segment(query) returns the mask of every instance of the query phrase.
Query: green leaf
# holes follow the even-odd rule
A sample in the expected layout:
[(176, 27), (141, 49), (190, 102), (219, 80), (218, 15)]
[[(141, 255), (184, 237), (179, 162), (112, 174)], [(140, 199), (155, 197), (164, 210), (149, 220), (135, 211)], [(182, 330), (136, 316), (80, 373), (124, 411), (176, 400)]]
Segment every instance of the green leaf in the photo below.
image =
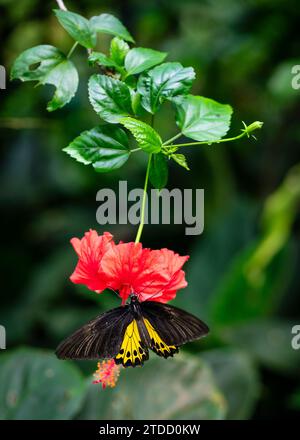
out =
[[(95, 386), (90, 388), (82, 409), (77, 418), (81, 420), (87, 419), (118, 420), (212, 420), (224, 419), (225, 414), (225, 402), (214, 382), (214, 378), (206, 364), (197, 358), (187, 355), (183, 356), (177, 356), (171, 361), (165, 361), (159, 358), (151, 359), (141, 368), (122, 369), (118, 384), (113, 390), (108, 389), (99, 397), (100, 390)], [(145, 388), (145, 384), (151, 383), (147, 390), (147, 400), (140, 390)]]
[(25, 420), (32, 419), (39, 420), (48, 419), (53, 420), (72, 419), (81, 406), (84, 396), (85, 387), (84, 381), (79, 371), (73, 364), (57, 360), (53, 353), (29, 348), (24, 348), (2, 355), (1, 354), (0, 373), (1, 380), (0, 385), (0, 420)]
[[(215, 378), (216, 383), (226, 400), (228, 406), (226, 418), (230, 420), (244, 420), (251, 417), (260, 393), (260, 389), (258, 372), (252, 358), (246, 353), (242, 351), (225, 348), (204, 351), (202, 355), (204, 360), (211, 368)], [(243, 346), (245, 349), (245, 339)]]
[(124, 118), (119, 121), (123, 125), (130, 131), (135, 138), (138, 144), (145, 152), (150, 153), (156, 153), (160, 152), (162, 145), (162, 141), (158, 133), (149, 125), (141, 121), (137, 120), (133, 118)]
[(78, 74), (76, 69), (73, 63), (69, 60), (66, 60), (60, 64), (53, 69), (45, 78), (42, 83), (52, 84), (56, 87), (56, 91), (52, 100), (48, 103), (47, 108), (48, 111), (53, 111), (64, 106), (66, 104), (72, 99), (76, 92), (78, 87)]
[(86, 165), (92, 164), (97, 172), (105, 172), (114, 170), (121, 167), (127, 160), (130, 154), (127, 135), (121, 128), (111, 125), (102, 125), (82, 133), (76, 138), (63, 150), (78, 161)]
[(134, 40), (124, 25), (117, 18), (112, 15), (108, 14), (100, 14), (102, 15), (92, 17), (90, 20), (90, 24), (92, 28), (95, 32), (99, 32), (111, 34), (121, 38), (124, 40), (134, 43)]
[(187, 96), (177, 97), (172, 100), (175, 104), (176, 112), (176, 122), (184, 135), (192, 139), (199, 141), (214, 141), (223, 137), (229, 129), (232, 111), (232, 108), (228, 105), (221, 104), (211, 99), (198, 96), (189, 95)]
[(119, 123), (121, 119), (132, 114), (131, 95), (129, 87), (123, 82), (105, 75), (94, 75), (90, 78), (88, 86), (90, 101), (94, 109), (99, 116), (106, 121), (112, 123)]
[(268, 315), (277, 307), (280, 299), (287, 286), (287, 281), (289, 281), (292, 274), (293, 267), (293, 263), (295, 256), (293, 248), (288, 245), (276, 252), (272, 256), (265, 267), (259, 267), (253, 265), (260, 243), (257, 242), (250, 245), (232, 262), (228, 271), (220, 282), (220, 284), (213, 297), (210, 307), (210, 319), (217, 325), (227, 325), (244, 321)]
[(180, 63), (174, 62), (169, 62), (156, 67), (139, 78), (138, 85), (138, 91), (142, 96), (142, 106), (149, 112), (153, 114), (157, 111), (164, 100), (177, 96), (187, 94), (191, 87), (193, 81), (195, 77), (195, 73), (193, 68), (184, 68)]
[(13, 65), (11, 72), (11, 78), (14, 79), (18, 78), (23, 81), (28, 81), (35, 80), (42, 84), (48, 84), (53, 85), (57, 88), (53, 98), (49, 103), (47, 107), (48, 111), (52, 111), (62, 107), (70, 101), (76, 93), (78, 86), (78, 73), (73, 63), (65, 57), (65, 55), (56, 48), (48, 45), (40, 45), (27, 50), (18, 57)]
[(164, 187), (166, 186), (168, 179), (168, 166), (166, 157), (162, 153), (158, 153), (153, 155), (152, 158), (149, 177), (151, 183), (156, 189), (160, 190)]
[(178, 164), (184, 168), (189, 171), (191, 169), (188, 166), (186, 159), (186, 157), (182, 154), (172, 154), (170, 157)]
[[(132, 106), (134, 114), (140, 116), (144, 111), (142, 107), (141, 106), (141, 98), (138, 92), (135, 92), (135, 91), (131, 89)], [(133, 78), (135, 77), (130, 77)]]
[(96, 44), (96, 33), (90, 24), (89, 20), (78, 14), (68, 11), (61, 10), (56, 8), (54, 11), (57, 18), (61, 25), (69, 34), (73, 39), (83, 46), (87, 48), (94, 48)]
[(116, 37), (112, 39), (110, 47), (110, 56), (113, 61), (119, 66), (123, 66), (124, 64), (125, 58), (130, 49), (129, 45), (123, 40), (117, 37)]
[[(123, 80), (130, 88), (131, 89), (131, 93), (136, 90), (137, 82), (137, 77), (133, 76), (126, 76), (126, 71), (123, 67), (125, 76)], [(144, 112), (143, 108), (141, 106), (141, 108), (143, 111)], [(135, 93), (139, 95), (136, 91)]]
[(246, 350), (256, 361), (273, 370), (287, 374), (298, 374), (300, 366), (300, 350), (293, 349), (291, 342), (293, 336), (291, 331), (296, 322), (292, 321), (283, 320), (268, 318), (266, 319), (257, 319), (250, 322), (234, 325), (220, 329), (219, 335), (225, 343), (233, 345), (241, 349), (245, 349), (245, 341), (247, 341)]
[(125, 60), (125, 67), (129, 75), (137, 74), (142, 72), (158, 64), (162, 63), (168, 53), (161, 52), (154, 50), (146, 48), (132, 48), (127, 54)]
[(291, 240), (290, 235), (300, 199), (300, 166), (295, 166), (289, 173), (281, 185), (266, 201), (262, 215), (263, 223), (263, 229), (260, 236), (238, 255), (231, 263), (230, 267), (222, 280), (218, 289), (212, 297), (211, 308), (211, 320), (218, 324), (233, 324), (267, 315), (274, 311), (279, 305), (281, 297), (288, 287), (295, 265), (295, 246)]
[[(113, 420), (115, 417), (113, 407), (114, 401), (118, 393), (118, 389), (119, 383), (117, 383), (116, 387), (111, 389), (107, 388), (104, 390), (101, 389), (101, 384), (97, 386), (97, 385), (92, 383), (92, 378), (88, 377), (86, 380), (86, 388), (87, 390), (83, 404), (79, 412), (76, 416), (76, 420)], [(122, 379), (122, 375), (119, 379), (121, 381)]]
[(53, 46), (49, 45), (38, 45), (23, 52), (18, 56), (13, 65), (11, 71), (11, 79), (19, 79), (23, 81), (29, 81), (33, 80), (40, 81), (55, 67), (66, 59), (65, 55), (60, 50)]
[(91, 64), (97, 64), (101, 66), (117, 68), (118, 66), (114, 61), (106, 55), (100, 52), (93, 51), (89, 56), (88, 59)]

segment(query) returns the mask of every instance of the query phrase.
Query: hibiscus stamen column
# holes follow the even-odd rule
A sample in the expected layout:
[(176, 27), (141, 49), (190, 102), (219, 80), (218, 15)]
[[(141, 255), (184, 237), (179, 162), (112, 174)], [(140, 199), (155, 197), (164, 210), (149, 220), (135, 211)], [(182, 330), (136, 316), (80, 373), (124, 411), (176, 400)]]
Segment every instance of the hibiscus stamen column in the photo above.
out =
[(149, 176), (151, 166), (152, 154), (150, 154), (148, 159), (148, 163), (147, 168), (145, 180), (143, 192), (143, 197), (142, 201), (141, 210), (140, 224), (137, 233), (135, 241), (135, 243), (139, 243), (143, 229), (145, 220), (145, 210), (147, 194), (147, 191)]

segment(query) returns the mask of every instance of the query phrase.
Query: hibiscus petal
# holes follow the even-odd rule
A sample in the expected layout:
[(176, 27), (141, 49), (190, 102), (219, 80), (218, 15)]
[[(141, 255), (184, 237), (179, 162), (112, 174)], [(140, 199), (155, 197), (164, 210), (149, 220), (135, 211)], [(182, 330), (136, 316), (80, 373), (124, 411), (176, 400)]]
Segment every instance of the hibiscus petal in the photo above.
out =
[(109, 286), (114, 289), (118, 290), (123, 300), (126, 300), (129, 295), (135, 291), (135, 281), (140, 272), (142, 271), (144, 266), (145, 254), (149, 253), (149, 250), (143, 249), (140, 243), (136, 244), (131, 242), (129, 243), (121, 243), (113, 247), (107, 252), (102, 260), (101, 265), (103, 271), (108, 281)]
[(188, 256), (181, 256), (167, 249), (158, 250), (152, 251), (159, 259), (160, 263), (159, 264), (160, 266), (155, 269), (160, 272), (161, 282), (156, 284), (156, 293), (151, 289), (145, 289), (140, 291), (140, 298), (142, 301), (149, 299), (161, 302), (166, 302), (175, 298), (177, 290), (178, 290), (187, 286), (187, 283), (185, 279), (185, 273), (181, 268), (188, 259)]
[(77, 238), (72, 238), (71, 243), (79, 258), (78, 264), (70, 278), (73, 283), (86, 285), (89, 289), (100, 292), (107, 287), (106, 279), (101, 267), (101, 261), (105, 253), (113, 246), (112, 235), (106, 232), (100, 237), (95, 230), (91, 230), (84, 235), (84, 236), (81, 240)]
[(153, 297), (157, 301), (166, 302), (168, 297), (174, 297), (177, 290), (186, 286), (186, 282), (184, 277), (184, 273), (181, 268), (188, 257), (181, 257), (173, 252), (166, 249), (158, 250), (153, 251), (147, 248), (143, 249), (140, 243), (136, 244), (132, 242), (130, 243), (123, 243), (113, 246), (104, 256), (101, 263), (102, 270), (105, 274), (108, 284), (112, 288), (119, 291), (121, 298), (125, 301), (131, 293), (137, 293), (142, 301)]

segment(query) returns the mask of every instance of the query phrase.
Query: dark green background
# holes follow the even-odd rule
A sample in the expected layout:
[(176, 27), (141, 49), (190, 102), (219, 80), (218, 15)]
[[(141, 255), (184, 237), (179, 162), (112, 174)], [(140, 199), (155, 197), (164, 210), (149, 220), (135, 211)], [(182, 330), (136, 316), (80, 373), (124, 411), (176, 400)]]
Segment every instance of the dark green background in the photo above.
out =
[[(132, 225), (99, 227), (95, 219), (97, 190), (104, 187), (117, 188), (119, 180), (126, 179), (130, 188), (143, 186), (147, 155), (137, 153), (118, 171), (102, 175), (74, 161), (61, 151), (79, 132), (97, 125), (98, 118), (88, 103), (86, 81), (93, 70), (87, 67), (84, 49), (77, 48), (72, 58), (80, 71), (80, 89), (74, 100), (61, 111), (49, 114), (45, 110), (52, 88), (34, 88), (32, 83), (8, 83), (6, 91), (1, 90), (1, 199), (2, 209), (1, 298), (0, 323), (7, 328), (7, 350), (0, 355), (0, 418), (189, 418), (275, 419), (296, 417), (300, 407), (300, 352), (291, 348), (291, 327), (300, 323), (299, 266), (300, 132), (300, 92), (291, 88), (291, 66), (300, 64), (299, 5), (296, 0), (208, 1), (129, 0), (101, 1), (66, 1), (68, 8), (87, 17), (104, 12), (113, 13), (123, 21), (134, 36), (138, 46), (150, 47), (169, 52), (169, 59), (196, 68), (197, 77), (192, 92), (233, 105), (234, 113), (230, 135), (238, 134), (242, 122), (264, 121), (264, 127), (257, 135), (258, 141), (244, 139), (235, 143), (185, 150), (191, 172), (171, 164), (168, 188), (205, 188), (205, 230), (201, 236), (185, 236), (183, 226), (145, 226), (142, 243), (151, 248), (167, 247), (191, 257), (185, 268), (189, 286), (178, 294), (176, 303), (207, 321), (212, 332), (205, 341), (188, 345), (177, 360), (153, 360), (142, 369), (122, 371), (118, 385), (113, 391), (89, 386), (95, 363), (70, 364), (56, 360), (52, 353), (59, 341), (80, 325), (100, 312), (117, 304), (117, 299), (109, 294), (98, 296), (84, 288), (72, 285), (68, 279), (77, 261), (68, 239), (82, 234), (90, 228), (112, 232), (117, 240), (132, 241), (137, 230)], [(57, 7), (54, 1), (20, 0), (1, 0), (1, 63), (8, 68), (21, 51), (38, 44), (53, 44), (67, 52), (73, 41), (58, 24), (50, 9)], [(176, 133), (172, 108), (165, 105), (156, 121), (156, 128), (165, 140)], [(105, 36), (98, 42), (101, 50), (107, 49), (111, 37)]]

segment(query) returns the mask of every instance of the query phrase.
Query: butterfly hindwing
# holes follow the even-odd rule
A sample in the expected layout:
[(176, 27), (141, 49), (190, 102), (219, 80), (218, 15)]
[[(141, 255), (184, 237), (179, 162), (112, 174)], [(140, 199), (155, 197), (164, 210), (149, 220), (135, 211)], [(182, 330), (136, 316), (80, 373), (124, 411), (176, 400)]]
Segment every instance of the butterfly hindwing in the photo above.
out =
[(57, 357), (61, 359), (99, 359), (112, 358), (116, 356), (120, 348), (126, 328), (132, 320), (132, 315), (128, 306), (123, 306), (111, 310), (100, 315), (96, 319), (92, 320), (75, 332), (61, 343), (56, 350)]
[(178, 352), (178, 347), (174, 345), (169, 345), (164, 342), (159, 335), (148, 319), (144, 318), (144, 323), (150, 338), (150, 343), (149, 348), (150, 348), (158, 355), (166, 358), (170, 356), (173, 356), (173, 354)]
[(126, 328), (119, 352), (115, 357), (115, 362), (118, 364), (122, 364), (124, 367), (142, 365), (144, 361), (148, 359), (149, 355), (142, 333), (140, 331), (138, 321), (135, 319), (133, 319)]
[(189, 342), (200, 338), (208, 334), (209, 330), (205, 323), (194, 316), (176, 307), (152, 301), (144, 301), (141, 305), (142, 314), (147, 327), (147, 320), (151, 326), (165, 345), (172, 347), (177, 347)]

